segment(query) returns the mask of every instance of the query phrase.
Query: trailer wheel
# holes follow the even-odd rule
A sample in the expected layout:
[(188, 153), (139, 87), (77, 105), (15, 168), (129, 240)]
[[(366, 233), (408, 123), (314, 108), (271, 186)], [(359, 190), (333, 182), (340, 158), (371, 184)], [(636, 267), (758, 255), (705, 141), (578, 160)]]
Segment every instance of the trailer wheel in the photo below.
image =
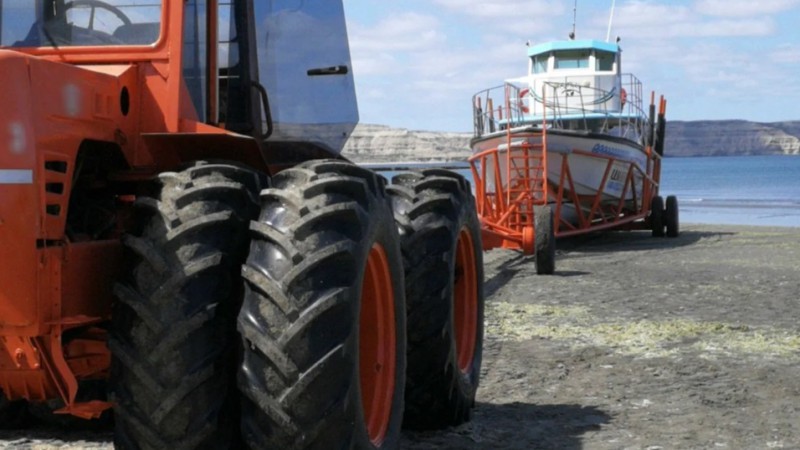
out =
[(250, 448), (301, 449), (312, 448), (371, 449), (396, 448), (399, 439), (405, 376), (405, 326), (403, 276), (398, 237), (385, 190), (385, 180), (372, 172), (344, 161), (309, 161), (275, 175), (272, 188), (262, 192), (262, 210), (258, 221), (251, 224), (252, 242), (246, 265), (241, 270), (246, 283), (244, 301), (237, 323), (244, 342), (244, 356), (238, 377), (242, 400), (242, 436)]
[(664, 202), (662, 196), (654, 196), (651, 202), (650, 219), (650, 223), (653, 237), (663, 237), (665, 232), (664, 213)]
[(543, 206), (538, 206), (534, 208), (535, 231), (535, 261), (537, 274), (542, 275), (552, 275), (555, 271), (556, 244), (554, 228), (554, 216), (552, 210), (547, 204)]
[(666, 237), (677, 237), (679, 234), (679, 214), (678, 201), (676, 196), (668, 196), (666, 199), (666, 204), (664, 217), (666, 228)]
[(457, 173), (441, 170), (424, 170), (419, 172), (403, 173), (394, 177), (388, 189), (392, 197), (395, 220), (400, 233), (405, 274), (408, 348), (408, 365), (406, 386), (404, 427), (417, 429), (437, 429), (469, 421), (478, 385), (482, 355), (483, 329), (483, 273), (481, 235), (473, 198), (467, 181)]
[(115, 415), (115, 447), (164, 449), (236, 447), (237, 430), (235, 376), (238, 340), (235, 336), (235, 318), (241, 302), (240, 267), (247, 253), (249, 221), (258, 215), (257, 193), (267, 184), (265, 178), (247, 169), (231, 165), (199, 163), (182, 171), (159, 175), (160, 187), (152, 197), (141, 197), (135, 202), (142, 214), (140, 227), (122, 239), (133, 261), (127, 280), (114, 287), (118, 300), (113, 311), (109, 346), (113, 356), (110, 382)]

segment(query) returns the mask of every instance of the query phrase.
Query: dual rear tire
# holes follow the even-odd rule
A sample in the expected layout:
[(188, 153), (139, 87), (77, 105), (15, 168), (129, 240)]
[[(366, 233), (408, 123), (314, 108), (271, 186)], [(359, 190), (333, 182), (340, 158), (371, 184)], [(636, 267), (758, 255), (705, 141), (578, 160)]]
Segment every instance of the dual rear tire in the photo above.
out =
[(132, 262), (127, 279), (114, 287), (118, 301), (114, 306), (109, 347), (112, 352), (111, 394), (115, 415), (115, 447), (129, 449), (229, 448), (237, 446), (237, 393), (232, 389), (237, 357), (233, 323), (241, 301), (240, 267), (248, 248), (247, 226), (258, 214), (257, 194), (266, 184), (266, 180), (248, 169), (231, 165), (201, 163), (179, 172), (163, 173), (159, 178), (160, 184), (152, 194), (137, 199), (140, 226), (122, 239)]
[(115, 445), (120, 448), (333, 448), (380, 449), (397, 447), (401, 425), (419, 428), (436, 428), (468, 421), (474, 401), (481, 361), (483, 301), (480, 231), (467, 181), (447, 171), (430, 171), (412, 176), (387, 189), (382, 176), (342, 161), (310, 161), (275, 175), (269, 188), (265, 178), (238, 166), (202, 163), (181, 172), (162, 174), (160, 189), (137, 202), (143, 211), (141, 226), (123, 239), (133, 260), (129, 278), (115, 288), (118, 297), (109, 344), (113, 354), (111, 391), (116, 415)]
[(483, 322), (484, 309), (481, 234), (469, 183), (457, 173), (441, 170), (424, 170), (399, 174), (394, 177), (389, 187), (395, 218), (400, 234), (405, 279), (408, 340), (408, 361), (404, 424), (409, 429), (436, 429), (460, 424), (470, 419), (478, 385), (482, 354)]
[(384, 187), (385, 181), (372, 172), (346, 163), (326, 161), (305, 163), (275, 175), (272, 188), (262, 191), (262, 210), (258, 221), (251, 224), (252, 244), (242, 275), (246, 281), (244, 303), (237, 323), (244, 343), (244, 357), (239, 374), (239, 389), (243, 393), (242, 426), (244, 441), (252, 448), (343, 448), (371, 449), (396, 447), (401, 424), (406, 354), (403, 272), (397, 233)]

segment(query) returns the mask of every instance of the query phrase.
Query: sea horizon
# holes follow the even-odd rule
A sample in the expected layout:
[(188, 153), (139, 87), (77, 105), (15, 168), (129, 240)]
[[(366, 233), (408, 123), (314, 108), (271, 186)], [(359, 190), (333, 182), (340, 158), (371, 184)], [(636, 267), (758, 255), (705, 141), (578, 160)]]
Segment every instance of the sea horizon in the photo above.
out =
[[(800, 227), (800, 155), (762, 155), (732, 156), (700, 156), (668, 157), (663, 160), (659, 194), (663, 197), (674, 195), (678, 200), (681, 223), (720, 225), (738, 225), (776, 227)], [(389, 178), (395, 171), (433, 167), (446, 167), (464, 175), (472, 182), (472, 175), (466, 162), (400, 162), (364, 164), (368, 167), (389, 169), (382, 173)]]

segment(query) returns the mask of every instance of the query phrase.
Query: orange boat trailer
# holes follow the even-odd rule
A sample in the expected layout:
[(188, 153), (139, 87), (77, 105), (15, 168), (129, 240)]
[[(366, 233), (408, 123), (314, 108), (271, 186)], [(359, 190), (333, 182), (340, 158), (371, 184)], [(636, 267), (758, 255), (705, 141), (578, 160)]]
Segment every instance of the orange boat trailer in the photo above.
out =
[[(496, 146), (476, 152), (469, 160), (474, 180), (478, 213), (481, 221), (484, 249), (500, 248), (515, 249), (537, 256), (537, 273), (552, 274), (555, 269), (555, 239), (604, 230), (619, 229), (627, 230), (648, 229), (656, 236), (678, 236), (678, 218), (677, 199), (673, 196), (667, 197), (666, 208), (659, 193), (660, 177), (664, 144), (666, 101), (661, 95), (656, 110), (655, 93), (651, 94), (648, 138), (642, 148), (647, 161), (642, 167), (635, 162), (576, 148), (552, 153), (548, 147), (548, 133), (558, 128), (543, 115), (541, 125), (522, 130), (514, 125), (513, 118), (523, 114), (518, 87), (506, 84), (504, 105), (494, 109), (491, 97), (487, 98), (484, 112), (480, 95), (475, 98), (476, 124), (476, 139), (491, 127), (505, 129), (505, 141)], [(591, 194), (581, 193), (575, 182), (570, 155), (594, 159), (603, 167), (602, 178), (596, 191)], [(622, 183), (622, 192), (614, 202), (605, 188), (612, 177)], [(552, 165), (560, 168), (554, 177)]]

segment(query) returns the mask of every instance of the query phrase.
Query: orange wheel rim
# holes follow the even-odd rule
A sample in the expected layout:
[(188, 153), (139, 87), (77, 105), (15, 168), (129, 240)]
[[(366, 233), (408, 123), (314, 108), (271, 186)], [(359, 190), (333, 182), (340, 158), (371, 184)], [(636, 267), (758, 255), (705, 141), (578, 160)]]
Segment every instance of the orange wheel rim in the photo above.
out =
[(375, 244), (369, 253), (363, 284), (359, 322), (359, 363), (361, 395), (365, 423), (369, 438), (373, 445), (378, 446), (383, 442), (387, 432), (391, 414), (396, 377), (396, 350), (395, 303), (392, 279), (386, 254), (382, 246)]
[(477, 276), (474, 249), (472, 237), (466, 228), (460, 232), (457, 244), (455, 264), (454, 309), (454, 328), (459, 371), (465, 374), (469, 373), (473, 362), (476, 344), (478, 312)]

